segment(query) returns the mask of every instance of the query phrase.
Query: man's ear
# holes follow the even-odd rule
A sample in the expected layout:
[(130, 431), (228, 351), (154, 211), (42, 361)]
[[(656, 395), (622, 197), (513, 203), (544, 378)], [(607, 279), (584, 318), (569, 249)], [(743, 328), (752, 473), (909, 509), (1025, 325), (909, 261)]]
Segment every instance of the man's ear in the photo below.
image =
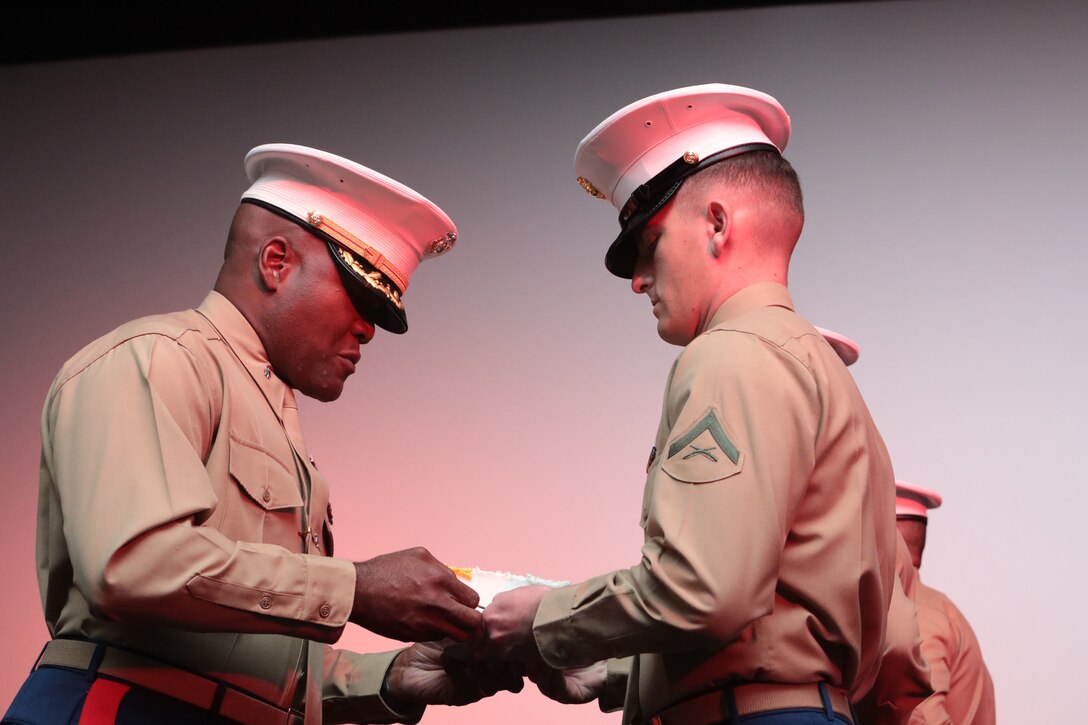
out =
[(707, 204), (706, 211), (706, 219), (708, 235), (708, 252), (712, 258), (718, 259), (725, 253), (732, 227), (731, 223), (732, 211), (727, 202), (713, 197)]
[(290, 264), (293, 253), (288, 240), (280, 235), (267, 240), (260, 249), (258, 257), (258, 275), (267, 290), (271, 291), (279, 288), (290, 269)]

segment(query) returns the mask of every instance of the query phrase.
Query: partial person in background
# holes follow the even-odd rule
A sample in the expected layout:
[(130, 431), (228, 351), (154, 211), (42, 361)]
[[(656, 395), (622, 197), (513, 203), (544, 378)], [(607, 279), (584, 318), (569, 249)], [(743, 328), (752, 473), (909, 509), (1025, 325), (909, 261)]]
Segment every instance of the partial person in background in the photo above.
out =
[[(919, 576), (916, 586), (915, 597), (920, 628), (923, 640), (922, 651), (931, 669), (931, 680), (935, 693), (916, 709), (914, 722), (931, 724), (949, 722), (955, 725), (993, 725), (996, 721), (996, 708), (993, 682), (986, 666), (975, 634), (961, 611), (941, 592), (926, 585)], [(920, 570), (926, 539), (929, 510), (940, 506), (943, 500), (938, 493), (904, 481), (896, 481), (896, 510), (897, 526), (905, 541), (915, 567)]]
[[(887, 633), (879, 673), (871, 690), (854, 705), (859, 719), (865, 725), (903, 725), (910, 721), (912, 710), (932, 693), (929, 669), (921, 653), (921, 638), (914, 598), (916, 572), (903, 537), (896, 532), (895, 590), (889, 606)], [(848, 367), (860, 359), (860, 347), (853, 339), (818, 326), (818, 330)]]
[(524, 662), (543, 693), (563, 702), (598, 702), (605, 710), (624, 708), (623, 722), (686, 725), (717, 723), (854, 723), (850, 699), (871, 686), (879, 665), (894, 577), (894, 483), (888, 453), (848, 370), (813, 326), (796, 313), (787, 286), (788, 266), (804, 220), (799, 180), (781, 153), (790, 137), (790, 118), (774, 97), (746, 87), (711, 84), (669, 91), (635, 102), (606, 119), (580, 143), (574, 160), (584, 190), (616, 206), (622, 230), (605, 255), (606, 268), (649, 299), (661, 339), (683, 348), (669, 376), (661, 418), (648, 466), (641, 517), (644, 540), (639, 564), (558, 589), (528, 587), (497, 595), (484, 614), (493, 649)]
[[(415, 722), (427, 703), (464, 704), (502, 688), (521, 689), (521, 679), (499, 670), (448, 673), (442, 666), (442, 646), (428, 643), (384, 654), (362, 655), (330, 648), (350, 623), (405, 642), (472, 638), (483, 626), (476, 594), (422, 547), (357, 561), (334, 557), (329, 486), (306, 451), (294, 391), (325, 402), (337, 399), (377, 326), (397, 334), (408, 329), (402, 296), (416, 265), (453, 247), (456, 227), (438, 207), (411, 189), (352, 161), (311, 148), (276, 143), (253, 149), (244, 160), (249, 183), (229, 229), (224, 260), (213, 290), (196, 309), (134, 320), (88, 345), (65, 364), (49, 391), (43, 412), (37, 555), (41, 599), (51, 639), (8, 711), (4, 723), (228, 723)], [(344, 429), (343, 442), (362, 451), (382, 444)], [(380, 410), (358, 411), (380, 421)]]

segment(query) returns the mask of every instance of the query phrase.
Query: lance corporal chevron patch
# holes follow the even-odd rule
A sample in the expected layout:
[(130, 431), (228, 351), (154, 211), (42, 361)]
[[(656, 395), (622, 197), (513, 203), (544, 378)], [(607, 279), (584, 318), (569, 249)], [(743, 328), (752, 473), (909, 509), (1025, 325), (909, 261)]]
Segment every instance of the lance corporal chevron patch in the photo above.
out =
[(694, 483), (700, 483), (720, 480), (736, 474), (742, 469), (743, 455), (731, 440), (712, 407), (695, 423), (684, 432), (670, 441), (666, 459), (662, 465), (663, 470), (677, 480)]

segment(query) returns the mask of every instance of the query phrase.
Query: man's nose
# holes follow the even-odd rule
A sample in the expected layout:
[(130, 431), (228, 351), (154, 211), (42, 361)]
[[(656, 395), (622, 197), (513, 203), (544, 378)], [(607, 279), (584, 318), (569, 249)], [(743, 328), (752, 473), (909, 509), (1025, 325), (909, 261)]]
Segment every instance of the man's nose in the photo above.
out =
[(360, 344), (366, 344), (373, 339), (375, 332), (375, 326), (371, 323), (359, 316), (353, 330), (353, 335), (359, 340)]

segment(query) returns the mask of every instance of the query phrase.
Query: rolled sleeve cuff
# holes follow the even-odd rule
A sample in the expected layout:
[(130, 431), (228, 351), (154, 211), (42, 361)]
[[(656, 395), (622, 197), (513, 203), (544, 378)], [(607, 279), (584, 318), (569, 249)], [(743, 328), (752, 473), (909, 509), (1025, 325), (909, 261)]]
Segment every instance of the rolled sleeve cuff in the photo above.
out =
[(633, 657), (611, 659), (607, 661), (606, 679), (604, 689), (598, 700), (598, 704), (602, 712), (611, 712), (622, 709), (625, 704)]
[(334, 675), (331, 682), (326, 681), (323, 701), (323, 720), (329, 723), (418, 723), (425, 711), (425, 705), (404, 711), (396, 710), (382, 692), (386, 676), (395, 659), (403, 650), (394, 651), (362, 655), (351, 654), (351, 658), (357, 658), (366, 665), (360, 668), (359, 677), (350, 684), (350, 692), (346, 692)]
[(307, 621), (328, 627), (341, 628), (347, 624), (353, 606), (356, 580), (355, 567), (350, 561), (328, 557), (309, 556), (307, 560), (308, 570), (308, 583), (304, 600), (303, 618)]
[(590, 655), (588, 661), (581, 661), (586, 654), (585, 648), (578, 648), (570, 626), (571, 613), (576, 599), (577, 587), (569, 586), (547, 592), (541, 600), (533, 625), (533, 634), (538, 649), (545, 662), (550, 666), (557, 669), (565, 669), (590, 663), (601, 659)]

